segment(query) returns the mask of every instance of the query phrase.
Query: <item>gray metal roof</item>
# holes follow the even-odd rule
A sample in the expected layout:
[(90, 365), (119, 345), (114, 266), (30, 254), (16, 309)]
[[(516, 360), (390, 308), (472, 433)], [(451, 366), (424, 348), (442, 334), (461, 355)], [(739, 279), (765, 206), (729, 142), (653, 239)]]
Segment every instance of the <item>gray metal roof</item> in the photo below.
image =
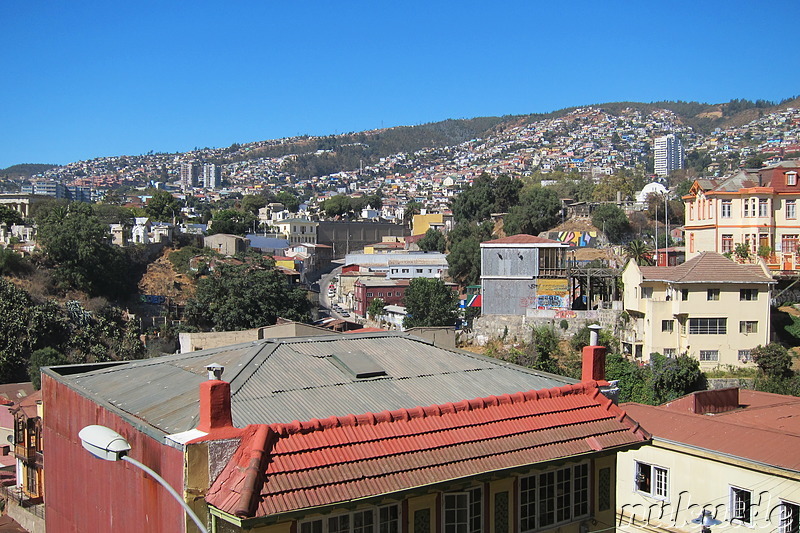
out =
[[(54, 378), (99, 403), (111, 406), (135, 424), (149, 426), (168, 434), (184, 432), (197, 426), (199, 405), (199, 384), (207, 379), (205, 365), (217, 362), (225, 367), (223, 378), (231, 382), (233, 421), (238, 428), (249, 424), (299, 421), (453, 402), (468, 399), (555, 387), (576, 382), (572, 379), (531, 370), (498, 360), (463, 351), (439, 348), (419, 338), (397, 333), (367, 333), (299, 338), (268, 339), (238, 345), (111, 365), (103, 368), (87, 365), (87, 372), (81, 372), (82, 365), (54, 367), (46, 371)], [(384, 369), (387, 375), (361, 379), (341, 367), (341, 356), (363, 354), (370, 358), (370, 363)]]

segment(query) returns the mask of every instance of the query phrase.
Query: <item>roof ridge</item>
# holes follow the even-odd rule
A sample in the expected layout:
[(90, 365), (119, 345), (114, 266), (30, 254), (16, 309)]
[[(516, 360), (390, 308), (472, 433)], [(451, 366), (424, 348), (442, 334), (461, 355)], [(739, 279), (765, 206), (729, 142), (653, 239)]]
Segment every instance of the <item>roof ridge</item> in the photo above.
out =
[(279, 436), (286, 436), (342, 427), (354, 427), (368, 425), (374, 426), (383, 423), (389, 423), (397, 421), (407, 421), (418, 418), (440, 417), (446, 414), (455, 414), (461, 412), (479, 410), (504, 405), (510, 405), (573, 394), (586, 394), (594, 397), (599, 390), (595, 381), (589, 381), (553, 388), (490, 396), (426, 406), (417, 406), (413, 408), (402, 408), (391, 411), (385, 410), (377, 413), (369, 412), (358, 415), (350, 414), (342, 416), (332, 416), (321, 420), (316, 418), (303, 422), (296, 420), (289, 423), (276, 423), (268, 425)]

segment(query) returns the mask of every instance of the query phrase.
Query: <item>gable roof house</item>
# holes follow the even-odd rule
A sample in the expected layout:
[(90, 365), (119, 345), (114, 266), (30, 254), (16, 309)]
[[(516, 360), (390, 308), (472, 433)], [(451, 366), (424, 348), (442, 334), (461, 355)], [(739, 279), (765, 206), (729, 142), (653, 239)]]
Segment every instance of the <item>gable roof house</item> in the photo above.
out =
[(628, 531), (646, 531), (697, 532), (700, 526), (691, 522), (705, 508), (721, 523), (712, 530), (756, 530), (788, 533), (800, 530), (800, 398), (743, 389), (731, 388), (696, 392), (660, 406), (623, 404), (625, 410), (653, 431), (653, 445), (619, 454), (617, 480), (617, 505), (620, 516), (619, 526)]
[[(566, 532), (613, 526), (615, 454), (647, 443), (650, 436), (609, 398), (603, 378), (604, 348), (593, 346), (584, 351), (584, 378), (581, 382), (465, 352), (440, 348), (407, 334), (359, 333), (308, 338), (272, 339), (146, 360), (46, 368), (43, 374), (43, 394), (49, 411), (44, 430), (48, 461), (47, 529), (66, 532), (94, 530), (135, 531), (196, 531), (179, 506), (151, 479), (127, 464), (98, 461), (83, 450), (76, 436), (81, 427), (95, 423), (111, 427), (131, 443), (130, 455), (160, 472), (215, 531), (326, 533), (422, 533), (434, 531), (529, 531), (559, 527)], [(205, 378), (204, 367), (216, 362), (228, 368), (229, 382)]]
[(624, 308), (631, 318), (622, 338), (624, 351), (643, 361), (648, 361), (652, 353), (674, 356), (685, 353), (699, 360), (702, 367), (707, 369), (722, 365), (741, 366), (750, 363), (750, 350), (759, 345), (766, 345), (770, 339), (770, 290), (774, 281), (764, 263), (743, 265), (736, 263), (719, 254), (705, 251), (679, 266), (664, 267), (640, 266), (630, 260), (623, 271), (624, 294), (623, 299)]

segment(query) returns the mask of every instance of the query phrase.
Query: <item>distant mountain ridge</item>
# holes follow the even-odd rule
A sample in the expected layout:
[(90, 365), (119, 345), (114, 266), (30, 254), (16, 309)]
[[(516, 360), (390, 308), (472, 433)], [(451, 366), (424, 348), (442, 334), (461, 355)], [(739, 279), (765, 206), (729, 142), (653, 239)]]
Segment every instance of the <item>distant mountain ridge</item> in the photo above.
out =
[[(716, 128), (737, 127), (748, 123), (762, 115), (790, 107), (800, 107), (800, 97), (795, 96), (776, 103), (763, 100), (752, 101), (739, 99), (719, 104), (680, 101), (638, 102), (614, 102), (570, 107), (547, 113), (464, 119), (453, 119), (412, 126), (405, 126), (326, 136), (303, 136), (279, 139), (264, 145), (267, 141), (232, 145), (230, 149), (219, 149), (219, 155), (210, 161), (222, 164), (268, 157), (296, 156), (286, 163), (286, 171), (301, 176), (330, 174), (339, 171), (357, 169), (359, 165), (371, 163), (393, 154), (402, 153), (412, 154), (417, 150), (444, 148), (460, 144), (473, 139), (486, 137), (507, 127), (552, 118), (560, 118), (582, 108), (597, 108), (618, 116), (624, 109), (634, 109), (646, 114), (663, 108), (675, 113), (679, 120), (699, 133), (708, 134)], [(35, 164), (20, 164), (0, 170), (0, 177), (15, 178), (26, 178), (59, 165)], [(238, 150), (242, 146), (253, 146), (245, 152)]]

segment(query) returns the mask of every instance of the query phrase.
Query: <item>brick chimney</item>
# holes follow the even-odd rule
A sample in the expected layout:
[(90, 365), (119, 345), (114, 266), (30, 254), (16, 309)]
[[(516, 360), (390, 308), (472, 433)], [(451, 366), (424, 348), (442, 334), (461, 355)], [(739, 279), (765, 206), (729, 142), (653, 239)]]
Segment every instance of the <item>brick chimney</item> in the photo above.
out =
[(197, 429), (204, 432), (209, 433), (214, 429), (232, 427), (231, 402), (231, 395), (230, 384), (220, 379), (224, 370), (223, 366), (216, 364), (212, 364), (206, 367), (209, 379), (200, 385), (200, 419)]
[(605, 382), (605, 372), (606, 348), (599, 345), (599, 331), (602, 327), (594, 323), (594, 325), (589, 326), (590, 332), (590, 344), (582, 349), (582, 372), (581, 381), (583, 382), (592, 381)]

